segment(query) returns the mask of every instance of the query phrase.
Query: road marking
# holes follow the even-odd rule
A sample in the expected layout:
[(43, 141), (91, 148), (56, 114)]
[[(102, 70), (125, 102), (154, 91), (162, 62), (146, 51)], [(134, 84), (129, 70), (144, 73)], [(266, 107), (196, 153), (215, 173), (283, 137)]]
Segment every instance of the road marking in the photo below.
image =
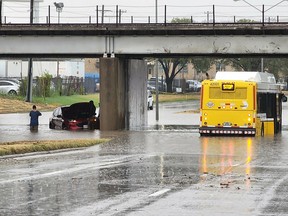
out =
[(149, 197), (156, 197), (168, 192), (169, 191), (172, 189), (164, 189), (162, 190), (161, 190), (152, 194), (149, 195)]
[(274, 184), (270, 185), (267, 191), (261, 196), (262, 200), (260, 200), (256, 206), (255, 212), (261, 214), (259, 213), (263, 212), (263, 208), (264, 210), (266, 206), (267, 208), (269, 204), (273, 202), (270, 201), (274, 198), (278, 198), (277, 195), (277, 189), (279, 189), (280, 185), (286, 183), (288, 179), (288, 175), (287, 174), (282, 178), (281, 178), (274, 182)]

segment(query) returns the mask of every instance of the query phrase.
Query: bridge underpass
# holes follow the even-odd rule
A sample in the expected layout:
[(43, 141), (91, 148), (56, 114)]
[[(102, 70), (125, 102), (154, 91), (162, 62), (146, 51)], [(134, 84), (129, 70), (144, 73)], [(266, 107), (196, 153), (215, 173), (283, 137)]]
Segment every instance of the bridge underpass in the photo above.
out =
[(71, 25), (58, 25), (54, 26), (48, 25), (4, 25), (0, 27), (0, 40), (1, 50), (0, 57), (18, 58), (23, 57), (36, 58), (59, 57), (100, 57), (100, 65), (101, 87), (100, 91), (101, 119), (101, 130), (110, 130), (127, 129), (144, 126), (147, 122), (146, 93), (147, 69), (143, 57), (200, 56), (217, 56), (221, 57), (242, 56), (288, 56), (288, 36), (287, 25), (282, 24), (268, 25), (264, 26), (255, 24), (206, 26), (206, 25), (176, 25), (171, 26), (155, 25), (123, 25), (119, 26)]

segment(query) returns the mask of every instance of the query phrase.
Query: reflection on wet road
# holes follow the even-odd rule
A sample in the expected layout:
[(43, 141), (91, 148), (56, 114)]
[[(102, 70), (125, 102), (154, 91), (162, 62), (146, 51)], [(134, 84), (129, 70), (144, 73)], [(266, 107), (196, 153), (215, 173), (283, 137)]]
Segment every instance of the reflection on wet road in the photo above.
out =
[(201, 172), (206, 173), (212, 173), (216, 175), (224, 175), (231, 172), (233, 170), (235, 173), (236, 168), (239, 167), (246, 169), (241, 171), (241, 173), (245, 173), (246, 175), (250, 175), (251, 171), (250, 165), (252, 156), (253, 149), (253, 138), (245, 138), (229, 139), (228, 141), (226, 137), (203, 137), (202, 140), (202, 146), (201, 144), (202, 149), (201, 168), (202, 168)]
[[(182, 127), (170, 128), (164, 124), (158, 124), (159, 130), (153, 124), (143, 131), (118, 131), (114, 132), (84, 131), (80, 132), (49, 130), (47, 125), (41, 125), (38, 133), (27, 135), (27, 139), (31, 136), (42, 139), (57, 138), (61, 137), (65, 138), (94, 137), (109, 136), (115, 138), (109, 142), (80, 150), (75, 150), (34, 154), (28, 154), (16, 157), (4, 157), (0, 159), (0, 191), (2, 198), (0, 202), (0, 215), (65, 215), (69, 216), (106, 215), (166, 215), (264, 215), (286, 215), (288, 211), (287, 199), (288, 187), (288, 131), (286, 130), (276, 136), (258, 137), (200, 137), (197, 131), (188, 125), (187, 121), (195, 121), (193, 115), (182, 120), (183, 115), (187, 114), (177, 114)], [(1, 116), (0, 128), (9, 127), (12, 135), (14, 128), (2, 123), (3, 119)], [(174, 122), (176, 117), (175, 112), (171, 111), (171, 118)], [(28, 124), (24, 123), (19, 125), (29, 131)], [(165, 111), (175, 110), (175, 105)], [(174, 125), (165, 118), (166, 124)]]
[(216, 138), (210, 137), (201, 137), (195, 132), (187, 131), (127, 131), (119, 132), (116, 138), (110, 142), (82, 150), (16, 157), (1, 158), (0, 163), (0, 193), (5, 195), (5, 199), (0, 199), (0, 215), (79, 215), (195, 215), (280, 215), (288, 210), (286, 203), (287, 199), (288, 143), (287, 144), (288, 133), (284, 132), (280, 136), (266, 138), (260, 137), (253, 138), (231, 137)]

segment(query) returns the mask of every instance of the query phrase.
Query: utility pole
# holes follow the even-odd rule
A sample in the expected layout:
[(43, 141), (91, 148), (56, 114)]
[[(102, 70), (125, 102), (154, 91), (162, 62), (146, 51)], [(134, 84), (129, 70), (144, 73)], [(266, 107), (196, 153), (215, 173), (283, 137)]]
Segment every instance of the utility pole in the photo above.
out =
[(2, 0), (0, 0), (0, 26), (2, 23)]
[(34, 12), (33, 14), (34, 8), (34, 0), (30, 0), (30, 24), (33, 24)]
[(208, 12), (204, 12), (204, 14), (207, 14), (207, 22), (208, 24), (210, 19), (209, 16), (211, 14), (213, 13), (210, 11), (206, 11)]
[[(26, 102), (32, 102), (32, 91), (33, 75), (33, 70), (32, 72), (33, 64), (33, 59), (31, 58), (29, 58), (28, 65), (28, 80), (27, 89)], [(30, 25), (33, 25), (33, 18), (34, 18), (33, 16), (34, 12), (33, 14), (34, 8), (34, 0), (30, 0)]]
[[(155, 85), (156, 89), (156, 120), (158, 123), (159, 119), (159, 97), (158, 78), (159, 74), (158, 73), (158, 59), (155, 60), (156, 74), (156, 81)], [(155, 0), (155, 22), (158, 23), (158, 0)]]
[(54, 1), (55, 8), (56, 6), (56, 11), (58, 14), (58, 25), (60, 22), (60, 14), (62, 11), (64, 6), (63, 2), (57, 2), (59, 3), (55, 2)]
[(155, 23), (158, 23), (158, 0), (155, 0)]
[(26, 102), (32, 102), (32, 91), (33, 75), (32, 69), (33, 65), (33, 61), (32, 58), (29, 58), (28, 65), (28, 80), (27, 89)]

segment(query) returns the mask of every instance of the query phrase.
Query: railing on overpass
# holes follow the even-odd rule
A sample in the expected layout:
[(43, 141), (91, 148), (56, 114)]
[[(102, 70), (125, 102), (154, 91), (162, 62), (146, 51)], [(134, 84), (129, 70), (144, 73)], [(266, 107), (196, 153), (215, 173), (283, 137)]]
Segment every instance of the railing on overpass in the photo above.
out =
[[(54, 5), (47, 5), (39, 7), (33, 18), (33, 23), (50, 24), (87, 23), (94, 24), (115, 23), (113, 24), (132, 23), (170, 23), (172, 20), (180, 22), (184, 20), (191, 23), (232, 23), (250, 20), (251, 21), (263, 24), (273, 22), (288, 22), (288, 18), (287, 14), (288, 4), (277, 5), (277, 10), (275, 6), (267, 5), (256, 5), (254, 8), (248, 5), (241, 6), (235, 3), (228, 5), (192, 5), (188, 6), (180, 5), (165, 5), (153, 6), (149, 5), (135, 6), (116, 5), (114, 6), (96, 5), (92, 6), (76, 5), (72, 6), (68, 5), (63, 6), (61, 11), (57, 11)], [(2, 11), (0, 23), (5, 24), (30, 23), (30, 8), (29, 4), (24, 5), (24, 4), (19, 5), (10, 13), (11, 9), (6, 1), (0, 12)]]
[(165, 35), (174, 36), (188, 35), (192, 36), (199, 35), (205, 36), (214, 35), (268, 35), (277, 35), (275, 36), (283, 35), (288, 35), (288, 22), (276, 22), (264, 23), (254, 22), (252, 23), (163, 23), (121, 23), (116, 24), (112, 23), (81, 24), (77, 23), (65, 24), (4, 24), (0, 25), (0, 36), (12, 35), (17, 36), (58, 36), (64, 35), (75, 36), (107, 36), (111, 37), (118, 36), (138, 36), (161, 36)]

